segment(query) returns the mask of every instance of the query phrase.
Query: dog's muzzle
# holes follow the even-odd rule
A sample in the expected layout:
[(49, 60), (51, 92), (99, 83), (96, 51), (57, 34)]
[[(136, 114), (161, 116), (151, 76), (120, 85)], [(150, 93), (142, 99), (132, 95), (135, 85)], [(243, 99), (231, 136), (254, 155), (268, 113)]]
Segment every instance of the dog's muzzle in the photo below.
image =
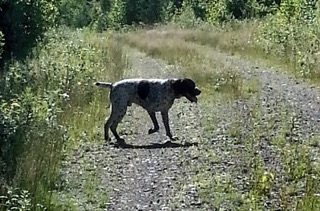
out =
[(187, 92), (186, 97), (189, 101), (197, 103), (197, 97), (195, 97), (201, 94), (201, 90), (197, 87), (195, 87), (195, 89), (191, 92), (193, 93), (188, 93)]

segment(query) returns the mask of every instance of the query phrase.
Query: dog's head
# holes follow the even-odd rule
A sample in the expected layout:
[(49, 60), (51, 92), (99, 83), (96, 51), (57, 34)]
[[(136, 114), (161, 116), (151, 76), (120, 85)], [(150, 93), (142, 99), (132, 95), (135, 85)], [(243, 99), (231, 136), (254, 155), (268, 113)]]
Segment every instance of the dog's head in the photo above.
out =
[(196, 85), (194, 81), (188, 78), (183, 78), (185, 79), (174, 79), (172, 83), (172, 88), (176, 96), (176, 98), (179, 98), (183, 96), (187, 98), (190, 102), (197, 102), (197, 96), (200, 95), (201, 91)]

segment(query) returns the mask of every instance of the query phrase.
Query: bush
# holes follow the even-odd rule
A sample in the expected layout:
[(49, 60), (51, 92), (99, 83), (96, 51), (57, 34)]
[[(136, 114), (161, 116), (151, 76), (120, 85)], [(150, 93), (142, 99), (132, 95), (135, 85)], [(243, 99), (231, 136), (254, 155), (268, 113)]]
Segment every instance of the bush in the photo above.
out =
[(124, 15), (125, 5), (123, 1), (121, 0), (116, 0), (112, 2), (114, 3), (113, 4), (109, 4), (105, 3), (107, 5), (102, 6), (101, 12), (102, 10), (102, 12), (99, 16), (97, 21), (93, 24), (93, 28), (99, 31), (101, 31), (105, 30), (109, 28), (116, 29), (120, 29), (124, 24)]
[(229, 20), (234, 18), (240, 20), (249, 18), (262, 17), (270, 13), (273, 13), (278, 5), (280, 4), (280, 0), (269, 0), (265, 1), (257, 0), (242, 0), (238, 1), (220, 0), (214, 0), (207, 4), (206, 8), (207, 16), (207, 20), (211, 23), (221, 23)]
[(282, 2), (281, 6), (275, 15), (271, 16), (259, 26), (259, 29), (256, 35), (256, 44), (264, 50), (268, 54), (274, 54), (279, 57), (285, 59), (286, 62), (293, 64), (293, 68), (301, 75), (305, 77), (314, 77), (316, 72), (318, 59), (319, 43), (320, 45), (318, 38), (320, 34), (319, 27), (320, 26), (319, 17), (320, 11), (315, 2), (300, 0), (291, 1), (287, 0)]
[[(127, 64), (127, 60), (116, 38), (112, 38), (111, 33), (97, 34), (84, 30), (71, 31), (65, 28), (60, 29), (53, 29), (48, 32), (45, 39), (34, 49), (32, 57), (27, 58), (24, 62), (14, 62), (6, 65), (7, 69), (1, 79), (0, 90), (0, 180), (4, 176), (6, 181), (0, 181), (1, 189), (5, 182), (6, 186), (28, 191), (32, 208), (38, 204), (49, 207), (51, 203), (52, 190), (59, 187), (59, 176), (62, 157), (67, 144), (79, 142), (79, 135), (83, 129), (79, 125), (85, 123), (87, 128), (89, 123), (76, 118), (83, 117), (83, 109), (97, 100), (97, 89), (93, 85), (97, 77), (106, 78), (111, 81), (119, 79)], [(81, 115), (73, 117), (80, 110)], [(3, 191), (6, 198), (7, 188)], [(88, 116), (94, 115), (87, 111)], [(105, 104), (101, 103), (104, 109)]]
[(108, 13), (111, 6), (111, 0), (100, 0), (102, 1), (94, 0), (90, 1), (82, 0), (61, 0), (61, 2), (59, 5), (59, 20), (60, 24), (68, 26), (74, 28), (78, 28), (89, 27), (99, 19), (103, 15)]
[(24, 190), (14, 189), (13, 190), (12, 188), (7, 191), (6, 195), (0, 196), (0, 208), (4, 207), (3, 208), (3, 210), (22, 210), (24, 211), (31, 210), (31, 203), (30, 199), (29, 192)]
[(202, 22), (203, 21), (199, 18), (197, 18), (192, 5), (190, 3), (186, 3), (184, 2), (179, 10), (177, 10), (173, 17), (171, 21), (176, 24), (181, 28), (193, 28), (200, 25)]
[(57, 8), (54, 1), (50, 0), (0, 0), (0, 30), (3, 34), (5, 43), (4, 48), (4, 59), (13, 56), (19, 58), (25, 57), (29, 53), (31, 48), (36, 45), (36, 41), (41, 38), (44, 32), (54, 24), (57, 11)]
[[(104, 0), (100, 1), (96, 0), (91, 1), (79, 0), (62, 0), (59, 9), (59, 18), (61, 23), (70, 27), (79, 28), (88, 27), (96, 29), (100, 32), (109, 28), (118, 29), (122, 26), (126, 25), (145, 24), (155, 24), (164, 21), (164, 15), (167, 11), (165, 9), (171, 10), (173, 7), (169, 9), (167, 5), (172, 5), (173, 1), (167, 0), (138, 0), (140, 1), (132, 0)], [(174, 14), (175, 9), (167, 13)]]

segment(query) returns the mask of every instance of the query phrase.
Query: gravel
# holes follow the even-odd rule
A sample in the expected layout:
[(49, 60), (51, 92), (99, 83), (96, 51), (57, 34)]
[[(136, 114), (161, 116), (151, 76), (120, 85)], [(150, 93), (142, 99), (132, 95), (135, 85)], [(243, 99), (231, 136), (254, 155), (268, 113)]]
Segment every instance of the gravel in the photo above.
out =
[[(295, 122), (288, 141), (305, 142), (318, 134), (320, 118), (319, 89), (291, 77), (274, 69), (235, 56), (231, 56), (211, 49), (209, 56), (227, 68), (231, 68), (241, 73), (245, 80), (259, 80), (260, 90), (255, 96), (247, 99), (236, 99), (230, 103), (220, 99), (209, 100), (200, 97), (198, 105), (192, 104), (185, 99), (179, 99), (174, 105), (169, 114), (172, 133), (180, 138), (175, 145), (168, 145), (160, 115), (158, 118), (160, 125), (160, 132), (147, 136), (147, 131), (152, 124), (147, 114), (142, 108), (135, 106), (130, 107), (122, 123), (122, 136), (136, 148), (118, 148), (112, 145), (106, 145), (101, 141), (83, 144), (65, 159), (62, 172), (63, 189), (58, 193), (60, 203), (65, 207), (76, 207), (77, 210), (227, 210), (238, 207), (241, 200), (232, 200), (225, 195), (218, 182), (214, 183), (217, 187), (212, 187), (216, 192), (207, 194), (209, 201), (205, 200), (200, 182), (196, 179), (204, 175), (205, 180), (219, 177), (223, 183), (229, 178), (232, 188), (240, 197), (246, 194), (250, 189), (250, 164), (247, 155), (249, 150), (260, 155), (264, 163), (265, 170), (274, 170), (277, 175), (281, 175), (283, 170), (282, 162), (279, 156), (279, 149), (270, 143), (284, 123), (290, 124), (293, 117)], [(166, 65), (163, 61), (149, 58), (135, 50), (130, 50), (130, 57), (132, 68), (125, 73), (125, 78), (136, 77), (164, 78), (178, 76), (179, 72), (175, 71), (173, 66)], [(272, 193), (265, 201), (265, 208), (272, 209), (278, 209), (279, 188), (276, 184)], [(313, 147), (311, 151), (313, 160), (319, 160), (319, 147)], [(239, 135), (235, 137), (230, 136), (230, 129), (235, 129), (239, 131)], [(205, 129), (204, 122), (211, 120), (212, 129)], [(251, 137), (254, 141), (252, 149), (247, 147)], [(254, 112), (258, 113), (255, 118), (255, 125), (250, 118)], [(259, 130), (258, 137), (253, 137), (254, 130)], [(279, 185), (282, 179), (278, 178)]]

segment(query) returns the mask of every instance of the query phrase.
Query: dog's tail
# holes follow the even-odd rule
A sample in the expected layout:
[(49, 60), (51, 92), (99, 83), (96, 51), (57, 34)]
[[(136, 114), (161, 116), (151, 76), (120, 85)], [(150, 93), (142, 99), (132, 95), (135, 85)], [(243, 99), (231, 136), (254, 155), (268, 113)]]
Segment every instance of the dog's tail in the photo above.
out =
[(96, 82), (95, 85), (101, 87), (106, 88), (110, 88), (110, 90), (113, 86), (113, 84), (112, 83), (104, 82)]

